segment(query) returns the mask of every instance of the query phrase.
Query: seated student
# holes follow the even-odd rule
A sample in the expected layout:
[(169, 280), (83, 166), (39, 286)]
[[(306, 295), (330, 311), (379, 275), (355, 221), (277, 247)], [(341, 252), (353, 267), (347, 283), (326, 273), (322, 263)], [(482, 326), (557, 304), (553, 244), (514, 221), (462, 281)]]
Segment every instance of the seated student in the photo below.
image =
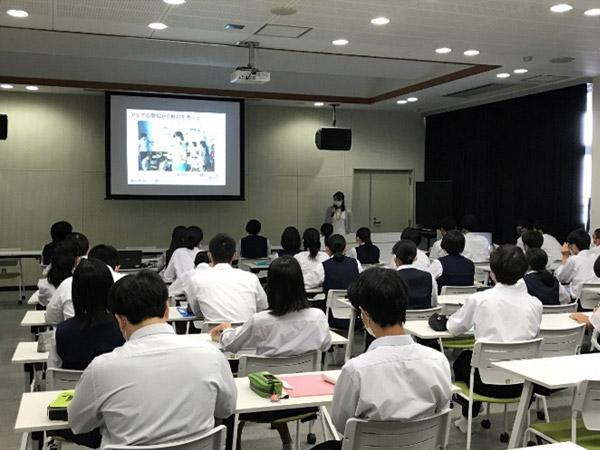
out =
[(53, 224), (50, 231), (52, 241), (44, 246), (42, 252), (42, 265), (49, 265), (51, 262), (53, 252), (58, 245), (63, 242), (67, 235), (72, 232), (72, 226), (69, 222), (65, 221), (60, 221)]
[(520, 248), (525, 252), (530, 248), (541, 249), (544, 241), (543, 235), (533, 230), (529, 230), (522, 233), (520, 238), (521, 240), (521, 245), (516, 245)]
[(467, 214), (462, 217), (461, 222), (462, 231), (465, 236), (465, 247), (462, 253), (464, 257), (471, 259), (474, 263), (487, 261), (489, 258), (489, 243), (485, 237), (473, 233), (477, 228), (477, 221), (474, 215), (470, 214)]
[(186, 229), (184, 237), (184, 244), (185, 246), (174, 251), (170, 261), (163, 275), (164, 280), (167, 282), (171, 282), (184, 273), (194, 268), (194, 260), (197, 253), (201, 251), (200, 245), (203, 238), (203, 232), (198, 226), (191, 226)]
[(282, 256), (286, 255), (293, 256), (301, 251), (300, 247), (301, 245), (301, 240), (299, 232), (295, 227), (289, 226), (291, 227), (286, 227), (282, 234), (281, 238), (281, 242), (282, 250), (277, 250), (278, 256)]
[(543, 243), (541, 247), (546, 253), (548, 256), (549, 262), (561, 261), (562, 257), (561, 252), (561, 246), (555, 237), (545, 232), (545, 226), (539, 221), (535, 221), (533, 224), (533, 230), (543, 235)]
[(520, 218), (521, 219), (517, 219), (517, 224), (515, 228), (517, 236), (517, 240), (516, 245), (521, 248), (523, 249), (523, 245), (521, 237), (523, 233), (527, 232), (528, 231), (533, 230), (533, 228), (530, 223), (530, 221), (526, 219)]
[(299, 263), (304, 277), (320, 263), (327, 260), (329, 257), (326, 252), (320, 250), (321, 247), (319, 231), (314, 228), (307, 228), (303, 234), (303, 245), (305, 250), (293, 256)]
[[(597, 255), (589, 250), (590, 242), (590, 236), (582, 229), (577, 229), (568, 234), (567, 242), (561, 248), (562, 258), (561, 265), (555, 270), (555, 275), (560, 282), (570, 284), (570, 295), (574, 298), (580, 297), (582, 287), (584, 283), (600, 283), (600, 278), (594, 274), (593, 268)], [(571, 252), (573, 256), (569, 256)]]
[[(301, 268), (298, 262), (292, 256), (284, 256), (273, 260), (268, 269), (268, 282), (267, 286), (268, 310), (256, 313), (241, 328), (231, 328), (231, 323), (224, 323), (210, 331), (213, 337), (222, 331), (220, 339), (222, 348), (226, 351), (235, 353), (244, 348), (255, 347), (257, 355), (272, 356), (291, 356), (303, 354), (317, 350), (326, 351), (332, 345), (327, 318), (321, 310), (311, 307), (306, 296)], [(241, 421), (255, 419), (266, 421), (296, 416), (303, 411), (287, 410), (274, 413), (262, 413), (240, 416)], [(294, 447), (286, 422), (274, 425), (281, 437), (284, 449)]]
[(358, 246), (353, 248), (348, 252), (348, 256), (357, 260), (362, 264), (375, 264), (379, 263), (380, 249), (372, 243), (370, 230), (366, 227), (360, 227), (356, 233), (356, 241)]
[(169, 295), (173, 297), (185, 295), (185, 286), (194, 275), (211, 268), (208, 252), (204, 251), (199, 251), (196, 255), (194, 262), (195, 267), (192, 270), (185, 272), (168, 287)]
[(170, 244), (168, 249), (165, 255), (165, 265), (166, 267), (169, 263), (173, 254), (176, 250), (180, 248), (185, 247), (184, 238), (185, 240), (185, 233), (188, 227), (181, 225), (175, 227), (172, 231), (172, 235)]
[(320, 228), (321, 238), (321, 251), (325, 251), (329, 237), (333, 234), (333, 225), (330, 223), (323, 223)]
[(246, 322), (257, 312), (265, 310), (268, 306), (267, 297), (256, 275), (252, 273), (238, 269), (234, 269), (231, 265), (232, 261), (238, 257), (235, 248), (235, 241), (228, 235), (221, 233), (213, 237), (210, 242), (208, 255), (213, 266), (212, 270), (202, 271), (194, 275), (184, 287), (189, 306), (196, 315), (202, 314), (207, 322)]
[[(580, 323), (585, 323), (588, 329), (594, 328), (595, 330), (600, 331), (600, 308), (598, 308), (590, 315), (581, 312), (570, 315), (570, 318)], [(597, 257), (594, 263), (593, 268), (595, 275), (600, 278), (600, 257)]]
[(51, 262), (46, 278), (41, 278), (38, 282), (38, 299), (41, 306), (46, 307), (56, 290), (65, 279), (72, 276), (77, 257), (77, 250), (75, 244), (70, 241), (64, 241), (55, 247), (53, 252)]
[[(406, 319), (407, 299), (406, 285), (398, 272), (389, 269), (372, 268), (360, 274), (347, 293), (353, 307), (359, 310), (367, 331), (376, 338), (367, 352), (348, 361), (343, 367), (335, 387), (331, 410), (332, 423), (342, 433), (348, 419), (356, 417), (378, 421), (389, 420), (409, 420), (429, 417), (448, 408), (451, 395), (451, 379), (449, 363), (443, 353), (416, 343), (404, 332), (403, 325)], [(321, 449), (341, 449), (342, 442), (330, 441), (315, 447)]]
[(443, 286), (472, 286), (474, 282), (475, 267), (473, 261), (461, 255), (465, 245), (465, 236), (457, 230), (452, 230), (447, 232), (442, 240), (441, 247), (448, 255), (432, 262), (429, 270), (437, 281), (437, 285), (440, 293)]
[(593, 253), (600, 254), (600, 228), (598, 228), (593, 231), (592, 236), (592, 243), (590, 249)]
[(398, 271), (406, 283), (408, 290), (408, 304), (407, 308), (410, 310), (417, 309), (425, 309), (437, 306), (437, 284), (432, 274), (428, 271), (416, 268), (413, 263), (417, 255), (417, 248), (413, 241), (406, 239), (402, 239), (395, 244), (393, 248), (393, 259)]
[[(569, 294), (554, 275), (546, 269), (548, 258), (544, 250), (537, 248), (528, 248), (526, 252), (526, 256), (529, 268), (527, 274), (523, 277), (529, 294), (539, 299), (545, 305), (551, 305), (568, 304), (571, 299)], [(525, 241), (525, 235), (523, 240)]]
[(100, 244), (95, 246), (90, 250), (88, 254), (88, 258), (96, 259), (101, 261), (105, 263), (108, 267), (115, 282), (126, 275), (118, 272), (120, 268), (118, 251), (111, 245)]
[[(452, 335), (460, 336), (473, 327), (475, 340), (479, 342), (514, 342), (530, 340), (536, 338), (539, 332), (542, 315), (542, 303), (536, 298), (524, 291), (517, 283), (527, 271), (527, 260), (521, 249), (513, 245), (508, 244), (499, 246), (490, 257), (491, 278), (497, 284), (491, 289), (473, 294), (467, 298), (464, 305), (448, 319), (447, 328)], [(511, 385), (507, 386), (489, 385), (482, 383), (480, 376), (476, 372), (474, 383), (474, 392), (481, 395), (504, 398), (519, 397), (523, 385)], [(454, 364), (455, 381), (470, 382), (471, 359), (472, 351), (462, 351)], [(468, 403), (463, 405), (462, 417), (454, 423), (465, 434), (467, 430)], [(473, 402), (473, 417), (477, 416), (481, 406), (481, 402)]]
[(114, 284), (109, 293), (109, 309), (114, 315), (127, 342), (109, 353), (96, 357), (85, 370), (75, 390), (74, 397), (68, 407), (69, 425), (74, 433), (87, 432), (99, 427), (102, 435), (102, 446), (153, 445), (192, 439), (214, 428), (214, 418), (227, 418), (234, 412), (237, 395), (234, 382), (227, 359), (218, 349), (181, 336), (176, 336), (172, 327), (166, 323), (169, 310), (167, 288), (158, 274), (148, 271), (142, 271), (123, 278)]
[(252, 219), (247, 222), (245, 230), (249, 235), (241, 239), (240, 244), (240, 256), (246, 258), (266, 258), (270, 256), (271, 248), (269, 241), (265, 237), (257, 235), (261, 232), (261, 224), (257, 219)]
[[(47, 305), (45, 317), (46, 323), (51, 326), (56, 326), (61, 322), (74, 316), (74, 311), (72, 301), (72, 276), (64, 279), (60, 285), (56, 289)], [(73, 232), (68, 235), (65, 240), (74, 243), (76, 251), (75, 268), (81, 260), (86, 258), (90, 246), (87, 237), (81, 233)]]
[[(428, 270), (430, 266), (431, 262), (426, 253), (418, 248), (420, 244), (422, 239), (420, 230), (416, 228), (408, 227), (402, 231), (401, 236), (400, 235), (401, 240), (406, 239), (410, 240), (416, 244), (417, 250), (417, 255), (415, 260), (413, 264), (416, 268), (423, 270)], [(390, 267), (394, 269), (396, 268), (392, 255), (392, 259)]]
[[(448, 231), (455, 230), (457, 229), (456, 221), (452, 218), (446, 217), (448, 218), (443, 218), (440, 222), (440, 231), (443, 238)], [(439, 259), (447, 254), (441, 247), (441, 243), (442, 239), (435, 241), (430, 251), (429, 256), (429, 260)]]

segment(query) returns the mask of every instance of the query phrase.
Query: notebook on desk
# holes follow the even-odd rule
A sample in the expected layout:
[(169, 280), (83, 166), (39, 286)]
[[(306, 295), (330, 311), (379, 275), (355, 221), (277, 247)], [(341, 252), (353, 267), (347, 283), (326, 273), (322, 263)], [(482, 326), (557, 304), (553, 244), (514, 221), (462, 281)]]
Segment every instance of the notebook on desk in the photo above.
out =
[(276, 376), (281, 380), (285, 382), (284, 385), (286, 392), (290, 397), (303, 397), (329, 395), (333, 394), (335, 386), (331, 379), (326, 380), (320, 372), (316, 374)]

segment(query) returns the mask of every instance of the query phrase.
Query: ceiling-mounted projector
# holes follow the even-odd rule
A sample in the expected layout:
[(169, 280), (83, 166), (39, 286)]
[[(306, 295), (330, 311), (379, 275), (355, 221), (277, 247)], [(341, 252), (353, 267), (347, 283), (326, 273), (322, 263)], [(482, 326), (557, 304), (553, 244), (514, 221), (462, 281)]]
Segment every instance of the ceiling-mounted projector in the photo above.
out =
[(260, 44), (257, 42), (247, 41), (238, 42), (238, 45), (248, 47), (249, 51), (249, 61), (247, 66), (237, 67), (230, 75), (230, 79), (231, 83), (246, 84), (264, 84), (270, 82), (270, 73), (265, 71), (260, 70), (254, 66), (254, 49)]

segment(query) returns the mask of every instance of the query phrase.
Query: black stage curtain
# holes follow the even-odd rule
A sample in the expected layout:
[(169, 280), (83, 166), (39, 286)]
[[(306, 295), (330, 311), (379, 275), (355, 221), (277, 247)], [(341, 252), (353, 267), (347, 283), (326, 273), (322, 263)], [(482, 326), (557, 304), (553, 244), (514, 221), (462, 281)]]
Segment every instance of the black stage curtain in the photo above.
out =
[(538, 220), (545, 224), (545, 230), (563, 243), (569, 232), (582, 226), (581, 194), (585, 149), (583, 141), (583, 117), (586, 107), (587, 86), (583, 84), (563, 89), (426, 117), (425, 181), (453, 180), (453, 215), (458, 222), (464, 213), (475, 213), (481, 231), (491, 231), (495, 243), (515, 243), (515, 225), (519, 218)]

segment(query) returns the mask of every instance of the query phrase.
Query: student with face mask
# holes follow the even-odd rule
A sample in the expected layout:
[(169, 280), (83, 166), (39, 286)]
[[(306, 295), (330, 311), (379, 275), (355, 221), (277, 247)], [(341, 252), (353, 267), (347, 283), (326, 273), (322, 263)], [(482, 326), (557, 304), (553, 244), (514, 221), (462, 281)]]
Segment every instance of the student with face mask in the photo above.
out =
[(342, 192), (338, 191), (333, 196), (333, 205), (328, 207), (326, 211), (324, 222), (332, 224), (333, 228), (333, 234), (339, 234), (343, 236), (351, 232), (351, 222), (352, 212), (345, 204), (345, 198)]

